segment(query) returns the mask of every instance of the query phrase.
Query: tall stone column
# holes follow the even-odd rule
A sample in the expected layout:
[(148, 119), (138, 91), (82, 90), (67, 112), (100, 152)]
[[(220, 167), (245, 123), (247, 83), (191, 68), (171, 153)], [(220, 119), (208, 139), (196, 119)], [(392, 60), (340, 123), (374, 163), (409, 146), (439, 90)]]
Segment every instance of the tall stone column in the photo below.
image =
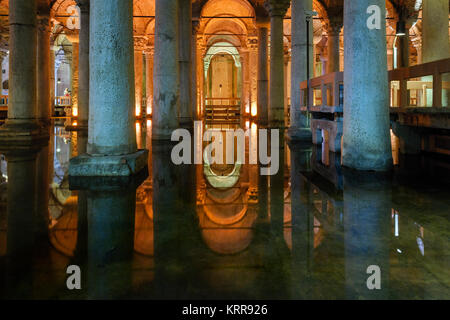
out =
[(178, 40), (179, 50), (178, 54), (179, 64), (179, 72), (180, 98), (179, 121), (181, 126), (189, 128), (193, 126), (192, 105), (192, 93), (191, 89), (192, 75), (191, 53), (192, 31), (192, 5), (190, 0), (178, 0)]
[(99, 0), (90, 0), (90, 96), (89, 129), (87, 154), (70, 160), (69, 176), (128, 176), (138, 172), (147, 165), (148, 152), (145, 150), (137, 151), (136, 141), (134, 109), (135, 103), (133, 51), (133, 8), (132, 1), (114, 0), (105, 1)]
[(328, 38), (328, 54), (327, 73), (332, 73), (340, 71), (340, 58), (339, 54), (340, 48), (340, 33), (342, 26), (343, 21), (331, 21), (327, 28)]
[(155, 49), (151, 48), (145, 51), (146, 67), (146, 82), (147, 104), (147, 108), (146, 112), (147, 116), (148, 116), (152, 114), (153, 106), (153, 74), (154, 50)]
[(257, 99), (258, 95), (257, 91), (258, 81), (258, 69), (254, 67), (258, 64), (258, 40), (256, 37), (249, 39), (248, 44), (249, 51), (248, 52), (247, 69), (248, 71), (250, 91), (249, 112), (251, 115), (252, 108), (257, 107)]
[(270, 92), (269, 101), (269, 126), (276, 128), (284, 127), (284, 64), (283, 23), (283, 19), (289, 6), (290, 2), (289, 0), (266, 0), (265, 6), (270, 15), (270, 23), (271, 27), (270, 38), (270, 73), (269, 88)]
[(397, 67), (400, 68), (404, 68), (409, 67), (409, 51), (410, 53), (409, 46), (409, 29), (407, 29), (407, 31), (405, 35), (398, 38), (398, 49), (397, 62), (398, 60)]
[(191, 60), (192, 64), (191, 69), (191, 106), (193, 120), (198, 118), (197, 111), (198, 102), (197, 83), (198, 82), (197, 75), (197, 34), (200, 21), (196, 20), (192, 22), (192, 28), (191, 51)]
[[(300, 107), (301, 103), (300, 98), (300, 83), (307, 80), (307, 55), (308, 49), (310, 58), (309, 65), (309, 78), (313, 73), (313, 40), (312, 21), (309, 25), (309, 30), (307, 30), (307, 26), (305, 10), (312, 11), (312, 0), (293, 0), (291, 7), (291, 24), (292, 40), (291, 53), (291, 95), (290, 118), (290, 127), (288, 131), (288, 137), (293, 140), (298, 140), (311, 141), (312, 137), (311, 131), (308, 125), (307, 117), (301, 112)], [(309, 47), (307, 43), (307, 36), (308, 32), (310, 41)]]
[(135, 107), (134, 112), (136, 117), (140, 117), (142, 113), (143, 89), (143, 80), (144, 70), (143, 53), (145, 45), (146, 40), (141, 37), (134, 37), (134, 60), (135, 82)]
[(9, 3), (9, 19), (10, 31), (9, 48), (10, 52), (9, 57), (9, 95), (8, 118), (0, 130), (0, 139), (1, 143), (10, 144), (15, 141), (28, 141), (40, 138), (45, 134), (41, 131), (37, 121), (37, 100), (36, 85), (37, 67), (36, 63), (37, 51), (37, 0), (26, 1), (12, 0)]
[(268, 86), (268, 29), (265, 25), (258, 27), (258, 74), (257, 93), (258, 95), (257, 100), (258, 120), (259, 124), (264, 126), (268, 124), (268, 106), (269, 102), (268, 99), (269, 97)]
[(203, 116), (204, 102), (204, 85), (205, 81), (204, 74), (204, 59), (206, 51), (205, 47), (202, 44), (202, 39), (201, 37), (197, 37), (197, 44), (198, 42), (197, 51), (197, 73), (198, 85), (197, 89), (198, 93), (198, 109), (199, 111), (198, 118), (202, 118)]
[(392, 157), (390, 139), (389, 98), (387, 66), (386, 33), (385, 19), (381, 19), (381, 29), (368, 29), (367, 24), (368, 15), (367, 8), (371, 5), (378, 5), (381, 10), (382, 16), (386, 9), (385, 0), (364, 0), (358, 1), (344, 0), (344, 28), (346, 33), (345, 46), (344, 91), (344, 138), (342, 154), (343, 165), (359, 170), (372, 170), (381, 171), (390, 169), (392, 165)]
[(51, 104), (50, 97), (50, 32), (49, 13), (44, 13), (38, 17), (38, 29), (37, 36), (38, 34), (37, 49), (37, 107), (38, 119), (45, 125), (50, 125), (50, 118), (51, 114), (50, 109)]
[(78, 105), (79, 81), (79, 40), (77, 35), (73, 35), (68, 38), (72, 43), (72, 52), (71, 75), (71, 88), (72, 116), (78, 117)]
[(422, 54), (423, 63), (449, 58), (450, 56), (450, 50), (448, 26), (449, 2), (446, 0), (423, 0), (422, 23), (422, 41), (423, 45)]
[(179, 79), (177, 34), (178, 28), (177, 0), (156, 0), (155, 7), (156, 16), (155, 33), (154, 82), (154, 105), (152, 131), (152, 140), (170, 140), (173, 130), (177, 129), (179, 125), (178, 117), (180, 89), (179, 88)]
[(90, 23), (89, 19), (90, 5), (88, 0), (77, 0), (77, 4), (80, 8), (80, 19), (79, 42), (79, 76), (78, 99), (78, 126), (80, 129), (87, 130), (89, 117), (89, 36), (90, 29), (89, 27)]

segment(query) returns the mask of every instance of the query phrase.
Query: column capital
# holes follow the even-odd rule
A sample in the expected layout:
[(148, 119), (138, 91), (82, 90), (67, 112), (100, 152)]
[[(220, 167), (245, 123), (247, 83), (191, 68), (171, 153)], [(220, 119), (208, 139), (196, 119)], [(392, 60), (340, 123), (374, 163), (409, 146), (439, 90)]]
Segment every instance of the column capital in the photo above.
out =
[(258, 38), (256, 37), (248, 37), (247, 42), (247, 46), (250, 50), (255, 51), (258, 49)]
[(192, 35), (196, 35), (198, 32), (200, 24), (200, 21), (198, 20), (192, 20)]
[(154, 47), (152, 46), (147, 46), (144, 51), (144, 53), (146, 57), (146, 58), (150, 58), (154, 56)]
[(90, 4), (89, 0), (75, 0), (77, 5), (80, 9), (80, 12), (84, 13), (88, 13), (90, 9)]
[(38, 16), (37, 21), (37, 25), (38, 31), (43, 32), (50, 32), (50, 21), (49, 16)]
[(147, 39), (145, 37), (141, 36), (135, 36), (134, 39), (134, 50), (137, 51), (144, 51), (145, 48), (147, 44)]
[(343, 21), (340, 19), (330, 19), (326, 24), (326, 29), (329, 36), (335, 36), (339, 35), (341, 30), (343, 26)]
[(284, 17), (290, 5), (290, 0), (266, 0), (264, 3), (264, 7), (271, 17), (277, 16), (282, 17)]

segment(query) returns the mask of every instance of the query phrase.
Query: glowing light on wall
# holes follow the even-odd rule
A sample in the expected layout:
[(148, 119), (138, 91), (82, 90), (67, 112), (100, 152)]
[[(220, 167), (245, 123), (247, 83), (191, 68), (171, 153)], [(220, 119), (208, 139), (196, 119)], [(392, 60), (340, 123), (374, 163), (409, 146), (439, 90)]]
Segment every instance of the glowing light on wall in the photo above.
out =
[(248, 104), (246, 104), (245, 109), (245, 113), (248, 114), (250, 113), (250, 108)]
[(77, 121), (74, 121), (72, 124), (72, 126), (77, 126), (78, 125)]
[(72, 109), (72, 115), (73, 117), (77, 117), (78, 115), (78, 107), (74, 106)]
[(254, 102), (252, 103), (251, 112), (251, 116), (255, 117), (257, 114), (257, 106), (256, 102)]
[(141, 110), (140, 106), (136, 105), (135, 112), (135, 114), (138, 118), (141, 114)]
[(149, 98), (147, 102), (146, 114), (148, 115), (152, 115), (153, 108), (152, 104), (153, 102), (153, 98)]
[(151, 128), (152, 124), (152, 120), (148, 119), (146, 123), (147, 127), (147, 128)]
[(247, 120), (245, 123), (245, 127), (247, 130), (250, 126), (250, 121)]

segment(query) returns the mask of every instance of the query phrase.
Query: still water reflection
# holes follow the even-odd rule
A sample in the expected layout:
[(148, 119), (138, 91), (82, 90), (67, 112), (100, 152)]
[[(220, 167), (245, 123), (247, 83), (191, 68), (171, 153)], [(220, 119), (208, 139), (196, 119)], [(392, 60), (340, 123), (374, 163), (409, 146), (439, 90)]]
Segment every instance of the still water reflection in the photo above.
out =
[[(73, 180), (67, 176), (69, 159), (86, 150), (87, 136), (55, 126), (49, 146), (42, 149), (3, 153), (1, 162), (0, 207), (0, 298), (49, 299), (145, 298), (150, 299), (183, 298), (206, 299), (354, 299), (380, 298), (399, 299), (450, 299), (449, 248), (450, 212), (448, 159), (424, 157), (408, 158), (395, 155), (399, 165), (391, 175), (360, 174), (341, 168), (339, 156), (328, 152), (326, 141), (322, 147), (285, 143), (281, 134), (280, 167), (278, 174), (268, 177), (259, 175), (259, 165), (241, 165), (237, 177), (226, 188), (214, 186), (212, 178), (226, 176), (237, 169), (232, 166), (214, 164), (207, 171), (203, 165), (173, 165), (170, 157), (171, 145), (151, 143), (151, 121), (136, 124), (138, 146), (150, 150), (149, 172), (130, 180)], [(66, 286), (66, 267), (73, 264), (80, 265), (82, 272), (82, 290), (69, 291)], [(368, 290), (366, 269), (372, 264), (381, 268), (381, 290)], [(255, 138), (256, 126), (252, 125), (249, 139)], [(249, 150), (247, 140), (246, 158), (255, 148)]]

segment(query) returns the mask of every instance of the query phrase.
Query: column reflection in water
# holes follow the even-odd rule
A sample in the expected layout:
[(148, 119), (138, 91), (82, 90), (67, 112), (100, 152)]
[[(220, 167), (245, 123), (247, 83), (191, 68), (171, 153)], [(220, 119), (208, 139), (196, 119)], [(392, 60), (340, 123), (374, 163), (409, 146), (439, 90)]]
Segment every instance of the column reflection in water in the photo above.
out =
[(33, 275), (32, 270), (37, 211), (36, 173), (37, 157), (36, 150), (30, 150), (17, 153), (10, 153), (6, 155), (7, 163), (8, 180), (7, 191), (7, 225), (6, 252), (5, 287), (2, 294), (6, 294), (6, 298), (32, 298)]
[[(391, 202), (391, 190), (388, 178), (382, 174), (366, 173), (344, 170), (344, 208), (345, 250), (346, 298), (355, 299), (389, 299), (389, 249)], [(367, 280), (373, 272), (368, 274), (366, 269), (370, 266), (378, 266), (381, 271), (381, 290), (370, 290), (367, 286)]]
[(193, 245), (192, 241), (197, 237), (191, 231), (199, 229), (195, 224), (195, 201), (196, 197), (195, 188), (195, 166), (175, 166), (171, 159), (172, 144), (158, 143), (154, 139), (152, 149), (153, 208), (154, 216), (154, 248), (155, 270), (155, 295), (161, 298), (189, 298), (189, 292), (185, 289), (189, 287), (188, 283), (195, 280), (185, 273), (193, 272), (196, 262), (193, 257), (198, 251), (199, 243)]
[(311, 275), (312, 269), (314, 242), (314, 217), (313, 212), (310, 208), (310, 189), (309, 184), (306, 178), (302, 173), (310, 171), (311, 145), (307, 144), (291, 142), (289, 145), (291, 166), (290, 171), (291, 195), (292, 246), (292, 294), (295, 299), (307, 298), (310, 290), (308, 279)]

